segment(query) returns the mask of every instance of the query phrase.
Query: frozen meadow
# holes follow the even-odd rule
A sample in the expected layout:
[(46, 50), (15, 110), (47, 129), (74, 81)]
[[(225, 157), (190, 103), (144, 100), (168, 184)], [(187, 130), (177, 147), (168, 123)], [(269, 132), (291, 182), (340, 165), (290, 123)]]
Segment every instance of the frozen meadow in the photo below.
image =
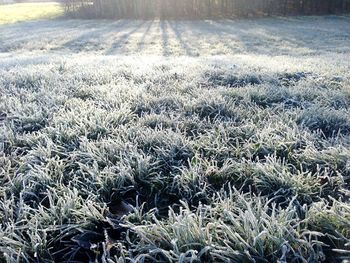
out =
[(209, 21), (59, 20), (44, 20), (0, 26), (0, 262), (308, 262), (348, 262), (350, 254), (350, 16), (322, 16)]
[(73, 20), (39, 21), (0, 26), (0, 52), (28, 53), (29, 52), (69, 54), (84, 53), (90, 53), (98, 55), (141, 55), (164, 56), (189, 56), (194, 57), (201, 56), (246, 54), (276, 56), (283, 55), (295, 58), (306, 56), (319, 56), (327, 54), (349, 54), (350, 25), (349, 16), (328, 16), (324, 17), (296, 17), (214, 21), (210, 20), (204, 21), (146, 21), (124, 20), (117, 21), (99, 20)]

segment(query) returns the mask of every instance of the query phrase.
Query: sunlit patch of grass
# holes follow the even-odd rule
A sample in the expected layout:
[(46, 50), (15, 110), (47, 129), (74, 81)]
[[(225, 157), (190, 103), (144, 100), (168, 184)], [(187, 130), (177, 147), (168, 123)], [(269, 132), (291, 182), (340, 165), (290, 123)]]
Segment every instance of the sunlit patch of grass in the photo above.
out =
[(28, 21), (42, 19), (49, 19), (56, 18), (63, 15), (64, 11), (60, 3), (54, 2), (45, 2), (43, 3), (18, 3), (14, 4), (0, 5), (0, 24), (12, 24), (12, 23)]

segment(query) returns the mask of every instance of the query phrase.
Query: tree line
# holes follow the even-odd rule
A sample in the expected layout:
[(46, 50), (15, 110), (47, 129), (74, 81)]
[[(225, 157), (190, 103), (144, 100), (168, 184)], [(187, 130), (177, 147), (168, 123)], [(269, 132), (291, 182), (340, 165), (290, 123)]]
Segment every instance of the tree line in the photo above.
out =
[(72, 14), (89, 17), (100, 18), (137, 18), (141, 19), (154, 18), (187, 18), (191, 19), (206, 18), (224, 18), (277, 15), (306, 15), (343, 13), (350, 12), (350, 0), (62, 0), (67, 13)]

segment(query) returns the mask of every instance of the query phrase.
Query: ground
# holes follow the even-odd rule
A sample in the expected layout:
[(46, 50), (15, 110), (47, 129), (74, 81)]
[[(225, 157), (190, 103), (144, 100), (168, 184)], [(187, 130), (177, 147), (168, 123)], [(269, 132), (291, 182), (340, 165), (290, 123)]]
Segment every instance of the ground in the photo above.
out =
[(350, 255), (350, 208), (349, 199), (350, 163), (350, 16), (326, 16), (208, 21), (122, 21), (73, 20), (35, 21), (0, 26), (0, 123), (3, 128), (0, 132), (0, 260), (15, 262), (19, 259), (29, 262), (93, 261), (106, 262), (346, 262)]
[[(245, 20), (209, 21), (137, 21), (131, 20), (109, 21), (96, 21), (69, 20), (29, 22), (24, 24), (7, 25), (0, 27), (1, 32), (0, 47), (2, 52), (33, 52), (38, 51), (52, 54), (60, 52), (66, 54), (87, 53), (99, 55), (141, 55), (164, 56), (188, 56), (193, 57), (200, 56), (249, 54), (263, 56), (263, 55), (284, 56), (295, 58), (302, 58), (306, 56), (321, 58), (328, 53), (339, 55), (348, 54), (350, 49), (349, 40), (350, 28), (348, 16), (329, 16), (325, 17), (308, 17), (272, 18)], [(20, 32), (31, 32), (24, 35)]]

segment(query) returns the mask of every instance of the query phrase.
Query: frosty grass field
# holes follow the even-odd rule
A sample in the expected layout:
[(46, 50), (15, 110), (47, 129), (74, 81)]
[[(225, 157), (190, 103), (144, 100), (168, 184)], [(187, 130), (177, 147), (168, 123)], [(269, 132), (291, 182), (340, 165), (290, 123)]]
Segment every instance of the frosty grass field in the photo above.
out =
[(348, 262), (350, 255), (350, 16), (327, 16), (253, 19), (225, 21), (173, 21), (41, 20), (0, 26), (0, 262), (165, 262)]

